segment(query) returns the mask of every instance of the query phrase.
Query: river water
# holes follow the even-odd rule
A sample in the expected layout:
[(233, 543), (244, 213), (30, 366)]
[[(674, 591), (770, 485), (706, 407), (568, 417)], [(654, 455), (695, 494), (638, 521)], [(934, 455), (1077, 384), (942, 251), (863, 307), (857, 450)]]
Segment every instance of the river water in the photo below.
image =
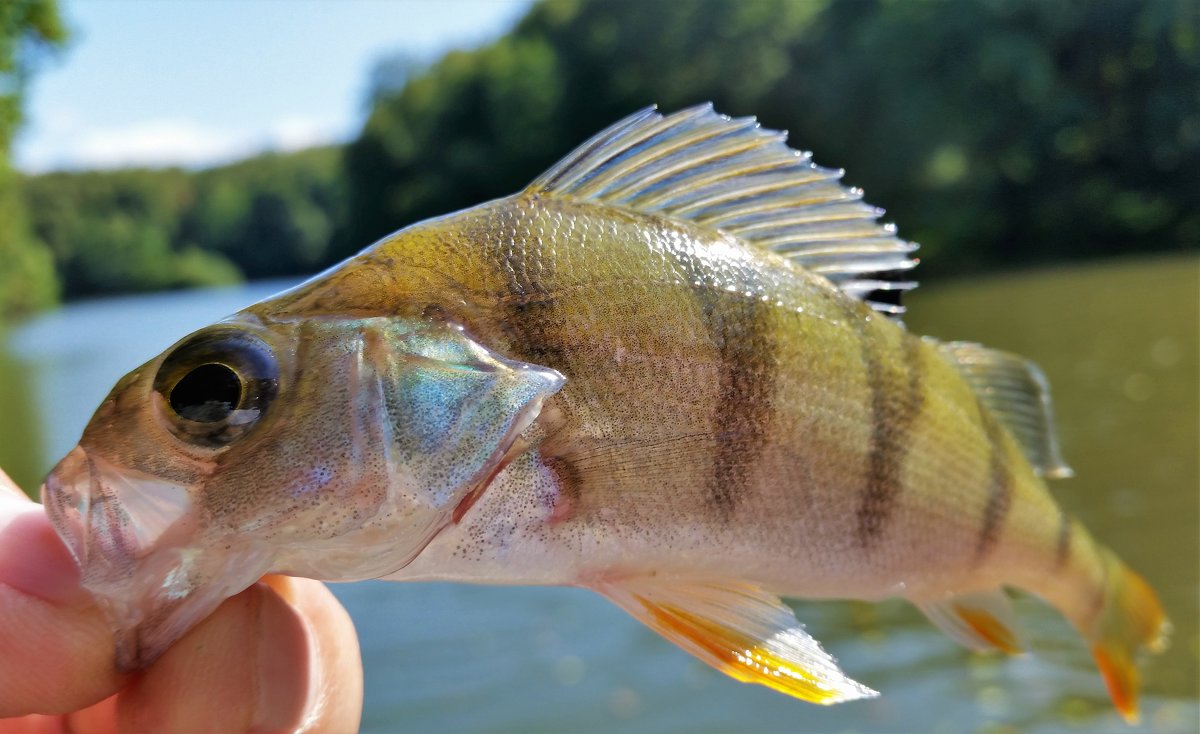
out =
[[(979, 341), (1034, 357), (1052, 379), (1064, 451), (1078, 476), (1054, 485), (1060, 501), (1156, 586), (1176, 627), (1171, 649), (1146, 665), (1143, 725), (1128, 730), (1112, 711), (1083, 644), (1056, 614), (1032, 598), (1018, 598), (1017, 608), (1034, 655), (1003, 659), (964, 652), (903, 603), (795, 602), (798, 616), (852, 676), (884, 693), (879, 699), (822, 709), (727, 679), (668, 644), (596, 595), (577, 589), (482, 587), (371, 582), (333, 586), (358, 626), (367, 674), (363, 732), (975, 732), (1156, 731), (1195, 734), (1200, 728), (1197, 609), (1200, 592), (1200, 401), (1200, 262), (1195, 257), (1111, 263), (950, 283), (915, 293), (908, 323), (918, 333)], [(0, 336), (0, 464), (28, 487), (74, 444), (88, 417), (116, 379), (184, 334), (288, 285), (277, 281), (229, 289), (118, 298), (69, 305)]]

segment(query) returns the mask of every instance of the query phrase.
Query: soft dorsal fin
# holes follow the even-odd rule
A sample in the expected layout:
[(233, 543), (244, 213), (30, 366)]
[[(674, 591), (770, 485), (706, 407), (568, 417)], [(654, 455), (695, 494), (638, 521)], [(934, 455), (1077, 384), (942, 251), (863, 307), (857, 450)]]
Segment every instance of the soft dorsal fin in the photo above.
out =
[(862, 201), (862, 191), (839, 184), (843, 171), (815, 166), (810, 153), (793, 150), (785, 144), (786, 133), (762, 128), (753, 118), (732, 119), (714, 112), (710, 103), (662, 116), (652, 107), (641, 110), (594, 136), (533, 182), (526, 190), (527, 195), (558, 196), (589, 201), (686, 220), (732, 234), (750, 245), (779, 252), (801, 266), (831, 280), (849, 294), (886, 313), (899, 314), (904, 310), (897, 304), (872, 300), (871, 295), (879, 291), (906, 291), (917, 284), (901, 277), (917, 263), (910, 255), (918, 246), (897, 238), (893, 225), (876, 222), (883, 211)]
[(968, 342), (937, 343), (939, 351), (956, 366), (984, 405), (1016, 438), (1034, 469), (1044, 477), (1059, 478), (1072, 476), (1073, 472), (1061, 456), (1054, 429), (1053, 412), (1048, 380), (1036, 364), (1020, 356)]

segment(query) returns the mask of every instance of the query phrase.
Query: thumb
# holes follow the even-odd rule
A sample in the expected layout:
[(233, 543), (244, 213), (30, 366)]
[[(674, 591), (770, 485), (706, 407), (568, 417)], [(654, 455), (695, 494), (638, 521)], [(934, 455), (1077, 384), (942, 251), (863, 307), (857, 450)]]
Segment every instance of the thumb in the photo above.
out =
[(31, 501), (0, 472), (0, 652), (0, 717), (37, 713), (66, 713), (94, 703), (116, 691), (122, 681), (113, 668), (114, 642), (106, 624), (79, 583), (79, 571), (67, 548), (62, 544), (40, 505)]

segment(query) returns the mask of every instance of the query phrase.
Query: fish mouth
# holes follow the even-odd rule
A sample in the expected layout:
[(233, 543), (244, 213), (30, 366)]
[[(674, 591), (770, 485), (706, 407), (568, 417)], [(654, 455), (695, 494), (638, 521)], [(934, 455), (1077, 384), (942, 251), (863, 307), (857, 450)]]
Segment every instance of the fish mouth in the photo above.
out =
[(271, 565), (265, 551), (246, 542), (232, 543), (226, 553), (201, 552), (212, 545), (188, 487), (120, 467), (77, 446), (48, 474), (41, 491), (47, 514), (81, 569), (81, 585), (91, 593), (116, 639), (116, 667), (124, 672), (146, 667), (224, 600), (254, 583)]

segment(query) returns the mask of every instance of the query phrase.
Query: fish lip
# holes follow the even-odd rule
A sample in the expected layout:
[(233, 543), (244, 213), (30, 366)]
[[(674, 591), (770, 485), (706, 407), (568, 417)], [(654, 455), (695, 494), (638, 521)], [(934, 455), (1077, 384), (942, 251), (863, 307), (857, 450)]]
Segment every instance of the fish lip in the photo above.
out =
[[(42, 486), (42, 498), (48, 517), (81, 569), (81, 584), (92, 596), (116, 640), (116, 667), (123, 672), (147, 667), (171, 645), (227, 598), (250, 586), (268, 570), (273, 560), (265, 548), (244, 538), (219, 538), (203, 523), (186, 487), (120, 467), (77, 446), (50, 472)], [(220, 553), (204, 552), (214, 547), (229, 549)]]
[[(76, 446), (53, 468), (41, 486), (41, 500), (45, 511), (53, 526), (81, 570), (88, 564), (89, 533), (86, 518), (91, 514), (91, 497), (90, 488), (92, 484), (91, 467), (86, 453), (82, 447)], [(85, 480), (84, 486), (88, 491), (80, 491), (80, 477)]]
[(85, 587), (104, 578), (128, 575), (140, 560), (165, 545), (182, 546), (197, 530), (197, 512), (187, 487), (122, 467), (88, 452), (81, 444), (66, 455), (48, 475), (42, 486), (42, 499), (49, 519), (81, 568)]

